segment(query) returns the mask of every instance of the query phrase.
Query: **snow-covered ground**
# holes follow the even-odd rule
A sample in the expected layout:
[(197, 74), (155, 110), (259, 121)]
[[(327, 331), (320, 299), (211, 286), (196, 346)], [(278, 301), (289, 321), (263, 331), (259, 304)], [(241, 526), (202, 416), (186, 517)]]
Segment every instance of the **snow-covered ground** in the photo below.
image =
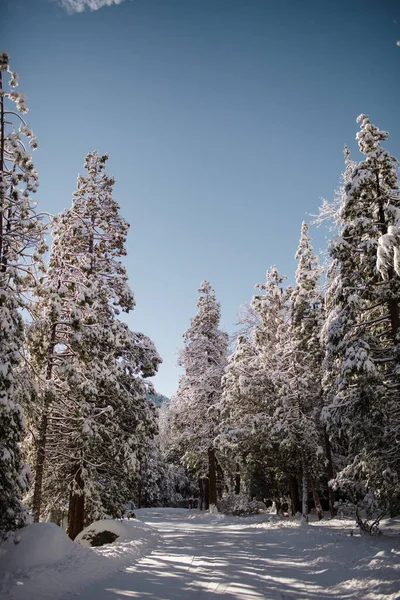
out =
[(0, 600), (57, 600), (65, 594), (70, 598), (76, 595), (79, 589), (135, 563), (141, 557), (150, 553), (160, 543), (160, 535), (158, 531), (137, 518), (120, 522), (110, 521), (110, 529), (119, 533), (120, 537), (115, 543), (96, 548), (88, 548), (72, 541), (57, 525), (50, 523), (33, 524), (21, 530), (17, 537), (21, 539), (18, 544), (8, 541), (0, 546)]
[(9, 572), (2, 576), (1, 600), (70, 600), (75, 597), (90, 600), (125, 600), (129, 598), (148, 600), (201, 600), (212, 597), (227, 600), (308, 599), (317, 600), (338, 599), (400, 599), (400, 538), (396, 523), (388, 523), (385, 534), (380, 537), (360, 537), (351, 520), (328, 520), (302, 527), (297, 521), (267, 516), (242, 518), (200, 513), (183, 509), (143, 509), (137, 511), (138, 520), (126, 523), (136, 530), (131, 541), (118, 542), (99, 548), (85, 548), (72, 544), (63, 558), (59, 556), (48, 565), (36, 561), (36, 566), (28, 568), (29, 561), (21, 562), (23, 570), (12, 572), (16, 556), (7, 562), (6, 555), (0, 556), (1, 573), (6, 568)]

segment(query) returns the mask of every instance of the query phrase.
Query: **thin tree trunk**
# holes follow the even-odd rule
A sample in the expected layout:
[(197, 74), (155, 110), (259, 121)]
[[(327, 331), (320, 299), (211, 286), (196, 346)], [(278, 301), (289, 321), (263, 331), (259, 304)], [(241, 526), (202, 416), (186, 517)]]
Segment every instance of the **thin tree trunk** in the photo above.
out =
[[(33, 504), (34, 522), (39, 522), (41, 513), (41, 508), (42, 492), (44, 468), (46, 455), (47, 432), (49, 417), (49, 409), (51, 401), (45, 394), (44, 401), (44, 407), (40, 425), (38, 445), (36, 454), (35, 477), (33, 500)], [(52, 358), (56, 342), (56, 324), (52, 325), (50, 340), (47, 355), (46, 381), (50, 381), (52, 377), (53, 365)]]
[(40, 518), (41, 510), (42, 488), (45, 459), (48, 418), (48, 411), (45, 407), (42, 417), (40, 427), (38, 445), (36, 456), (35, 478), (34, 482), (33, 505), (34, 522), (39, 522)]
[(82, 471), (80, 465), (74, 475), (74, 479), (75, 485), (73, 489), (71, 489), (69, 502), (68, 519), (68, 535), (73, 541), (77, 535), (84, 529), (84, 514), (85, 499), (83, 490), (84, 488), (84, 483), (82, 477)]
[(302, 458), (302, 517), (304, 522), (308, 523), (308, 478), (306, 461), (304, 455)]
[(209, 505), (215, 505), (216, 507), (217, 501), (217, 492), (216, 469), (216, 465), (215, 450), (212, 448), (208, 448), (208, 472), (209, 478), (208, 476), (209, 486)]
[(400, 321), (399, 306), (396, 300), (390, 300), (388, 304), (389, 306), (390, 319), (391, 323), (392, 330), (392, 334), (395, 340), (400, 326)]
[(239, 494), (240, 493), (241, 483), (240, 466), (237, 462), (236, 464), (235, 483), (235, 494)]
[(207, 510), (209, 509), (210, 505), (209, 483), (209, 479), (208, 478), (204, 478), (203, 480), (204, 492), (204, 509)]
[(200, 477), (198, 481), (199, 491), (199, 500), (198, 507), (201, 512), (203, 510), (204, 502), (204, 492), (203, 479), (201, 478)]
[(217, 499), (219, 500), (222, 498), (224, 490), (224, 473), (221, 466), (217, 460), (216, 464), (217, 470)]
[[(328, 482), (333, 479), (334, 475), (332, 455), (330, 439), (325, 425), (323, 429), (324, 435), (325, 449), (327, 461), (326, 469), (328, 478)], [(332, 517), (336, 516), (335, 499), (335, 493), (331, 486), (328, 484), (328, 493), (330, 513)]]
[(142, 491), (143, 487), (142, 482), (142, 465), (140, 460), (139, 462), (139, 471), (138, 490), (138, 494), (137, 507), (138, 509), (142, 508)]
[[(0, 159), (0, 245), (0, 272), (5, 274), (8, 266), (9, 248), (9, 240), (7, 243), (7, 235), (11, 234), (13, 220), (12, 201), (14, 184), (10, 183), (10, 191), (9, 196), (11, 200), (8, 207), (5, 201), (6, 167), (5, 144), (6, 134), (5, 127), (6, 123), (3, 87), (3, 78), (2, 71), (0, 71)], [(16, 167), (15, 162), (11, 173), (15, 175)]]
[(296, 515), (300, 511), (299, 494), (299, 489), (298, 482), (296, 477), (292, 475), (289, 475), (290, 489), (291, 504), (291, 508), (292, 516)]
[(316, 512), (318, 520), (322, 520), (324, 516), (324, 514), (320, 500), (319, 494), (317, 489), (315, 480), (312, 477), (311, 482), (311, 484), (314, 502)]

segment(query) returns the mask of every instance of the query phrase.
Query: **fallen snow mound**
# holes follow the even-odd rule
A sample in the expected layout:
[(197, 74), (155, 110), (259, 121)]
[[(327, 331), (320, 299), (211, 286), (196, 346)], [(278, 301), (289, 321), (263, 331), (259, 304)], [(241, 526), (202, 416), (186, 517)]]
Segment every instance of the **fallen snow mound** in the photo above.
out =
[(0, 545), (0, 559), (1, 571), (12, 570), (16, 567), (21, 570), (27, 570), (45, 565), (48, 566), (62, 561), (71, 556), (74, 552), (76, 545), (66, 534), (60, 527), (53, 523), (34, 523), (23, 528)]
[(153, 538), (156, 532), (153, 528), (146, 524), (137, 520), (131, 521), (120, 521), (109, 519), (103, 519), (95, 522), (88, 526), (75, 538), (75, 542), (79, 543), (81, 546), (86, 547), (100, 546), (111, 543), (135, 542), (140, 541), (142, 544), (146, 539)]

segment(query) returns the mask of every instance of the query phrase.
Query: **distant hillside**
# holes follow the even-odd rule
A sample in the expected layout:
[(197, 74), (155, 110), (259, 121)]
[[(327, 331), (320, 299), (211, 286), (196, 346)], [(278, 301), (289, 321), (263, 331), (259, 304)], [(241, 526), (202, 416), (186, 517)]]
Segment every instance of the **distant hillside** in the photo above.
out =
[(147, 397), (154, 402), (154, 404), (158, 407), (165, 403), (169, 403), (169, 398), (163, 395), (156, 392), (153, 394), (147, 394)]

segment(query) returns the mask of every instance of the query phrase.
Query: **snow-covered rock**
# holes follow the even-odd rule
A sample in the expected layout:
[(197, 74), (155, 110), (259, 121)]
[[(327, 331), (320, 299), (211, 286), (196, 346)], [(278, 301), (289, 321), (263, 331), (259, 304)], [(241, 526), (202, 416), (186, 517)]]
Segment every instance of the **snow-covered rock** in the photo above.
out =
[(102, 542), (105, 544), (109, 543), (118, 544), (126, 542), (134, 542), (139, 541), (143, 544), (147, 541), (151, 542), (155, 535), (158, 536), (157, 531), (145, 523), (135, 520), (123, 521), (108, 519), (104, 519), (95, 522), (87, 527), (75, 538), (75, 542), (84, 547), (102, 546), (103, 544), (97, 542), (101, 538), (101, 534), (106, 534), (102, 537), (106, 538), (108, 533), (114, 534), (114, 540), (107, 542)]

